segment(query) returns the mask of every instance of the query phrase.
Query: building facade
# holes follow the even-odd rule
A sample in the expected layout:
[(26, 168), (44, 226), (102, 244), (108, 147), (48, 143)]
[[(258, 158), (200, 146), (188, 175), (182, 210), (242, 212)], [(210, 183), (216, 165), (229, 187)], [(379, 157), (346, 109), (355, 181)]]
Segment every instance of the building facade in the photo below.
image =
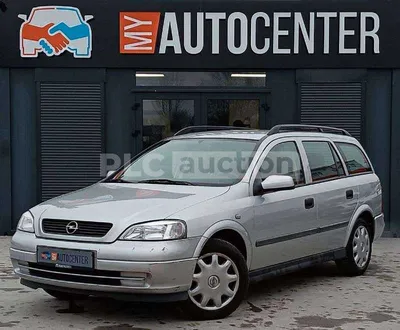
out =
[(0, 13), (0, 179), (0, 234), (13, 232), (21, 214), (33, 205), (53, 197), (95, 183), (106, 172), (146, 147), (188, 125), (238, 125), (259, 128), (268, 128), (281, 123), (321, 124), (345, 128), (364, 145), (382, 182), (388, 236), (400, 234), (400, 68), (400, 17), (400, 3), (374, 0), (321, 1), (191, 0), (115, 0), (77, 1), (18, 0), (4, 2), (8, 9)]

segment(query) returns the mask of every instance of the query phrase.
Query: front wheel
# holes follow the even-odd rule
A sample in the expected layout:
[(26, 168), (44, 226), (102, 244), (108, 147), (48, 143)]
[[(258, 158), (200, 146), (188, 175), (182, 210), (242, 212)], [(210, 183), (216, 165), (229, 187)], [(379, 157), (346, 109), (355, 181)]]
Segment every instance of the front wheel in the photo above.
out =
[(231, 244), (223, 240), (217, 239), (211, 239), (204, 248), (201, 255), (198, 260), (194, 272), (191, 287), (188, 292), (189, 298), (185, 303), (183, 307), (190, 316), (195, 319), (216, 319), (223, 318), (229, 315), (238, 308), (248, 289), (248, 271), (245, 259), (239, 250)]
[(364, 274), (369, 264), (371, 259), (372, 247), (372, 232), (370, 227), (364, 219), (360, 218), (356, 223), (351, 233), (346, 249), (346, 258), (336, 261), (337, 266), (342, 273), (349, 276), (356, 276)]

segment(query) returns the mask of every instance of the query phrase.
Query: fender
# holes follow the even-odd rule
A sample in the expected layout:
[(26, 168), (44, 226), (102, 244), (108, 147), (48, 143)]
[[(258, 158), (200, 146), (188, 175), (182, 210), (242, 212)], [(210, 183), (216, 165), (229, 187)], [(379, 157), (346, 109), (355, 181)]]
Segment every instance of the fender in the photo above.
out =
[(240, 234), (245, 243), (247, 254), (247, 263), (248, 269), (250, 269), (252, 254), (252, 247), (250, 238), (248, 233), (244, 227), (236, 221), (230, 220), (221, 220), (208, 228), (201, 238), (195, 250), (194, 255), (195, 259), (199, 257), (202, 250), (209, 239), (216, 233), (222, 230), (226, 230), (228, 229), (233, 230)]
[(359, 217), (363, 212), (367, 211), (373, 215), (373, 211), (372, 211), (371, 207), (366, 204), (364, 204), (359, 207), (358, 208), (353, 215), (352, 218), (349, 223), (346, 233), (345, 241), (344, 242), (344, 246), (347, 246), (347, 243), (349, 239), (351, 232), (354, 227), (355, 223)]

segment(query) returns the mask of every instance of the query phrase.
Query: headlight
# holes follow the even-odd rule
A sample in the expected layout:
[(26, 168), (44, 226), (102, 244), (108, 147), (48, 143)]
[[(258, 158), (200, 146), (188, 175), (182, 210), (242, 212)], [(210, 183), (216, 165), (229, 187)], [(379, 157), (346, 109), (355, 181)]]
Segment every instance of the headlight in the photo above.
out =
[(18, 230), (22, 231), (34, 233), (34, 219), (31, 213), (29, 211), (22, 214), (22, 215), (18, 223), (17, 228)]
[(186, 237), (186, 225), (183, 221), (177, 220), (166, 220), (162, 221), (157, 221), (149, 222), (131, 226), (121, 235), (120, 240), (134, 240), (138, 241), (147, 240), (151, 241), (166, 240), (170, 240), (181, 239)]

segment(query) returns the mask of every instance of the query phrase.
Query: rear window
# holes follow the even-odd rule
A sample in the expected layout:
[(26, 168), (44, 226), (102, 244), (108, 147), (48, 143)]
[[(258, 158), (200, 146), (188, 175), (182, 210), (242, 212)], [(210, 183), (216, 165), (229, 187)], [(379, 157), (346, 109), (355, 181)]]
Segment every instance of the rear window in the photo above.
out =
[(337, 146), (344, 160), (349, 173), (350, 174), (356, 174), (368, 172), (371, 172), (372, 170), (371, 166), (362, 150), (355, 145), (347, 143), (336, 143), (336, 147)]

